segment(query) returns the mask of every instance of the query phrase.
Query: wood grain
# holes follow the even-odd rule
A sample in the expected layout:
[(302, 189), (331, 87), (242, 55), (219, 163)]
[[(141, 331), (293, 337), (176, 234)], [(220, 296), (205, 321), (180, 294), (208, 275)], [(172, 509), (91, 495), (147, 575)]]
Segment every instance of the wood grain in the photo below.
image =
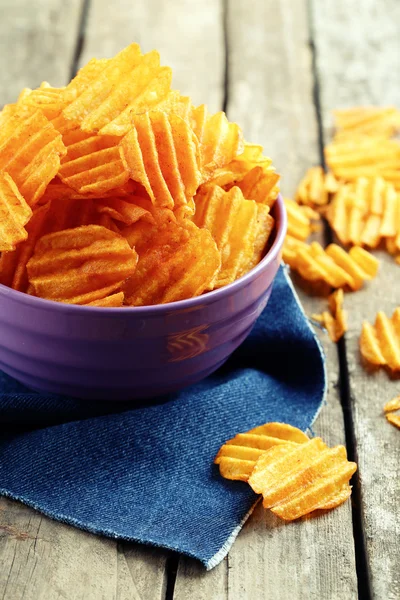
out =
[[(308, 42), (306, 3), (287, 0), (269, 0), (258, 4), (257, 11), (249, 11), (247, 0), (237, 0), (229, 4), (228, 20), (229, 69), (228, 116), (243, 125), (246, 139), (262, 143), (283, 176), (282, 188), (285, 194), (291, 194), (308, 165), (318, 162), (317, 126), (312, 97), (311, 57)], [(326, 600), (330, 599), (353, 600), (357, 597), (357, 588), (350, 502), (338, 509), (317, 518), (285, 524), (258, 506), (240, 533), (227, 558), (210, 573), (206, 573), (193, 561), (181, 558), (175, 588), (175, 600), (194, 597), (198, 600), (249, 600), (266, 597), (282, 600), (289, 598)], [(332, 345), (322, 332), (321, 336), (326, 350), (329, 385), (328, 404), (323, 408), (314, 428), (316, 434), (320, 435), (331, 445), (344, 442), (343, 416), (338, 393), (338, 362), (336, 346)], [(299, 291), (306, 313), (320, 312), (325, 305), (325, 300), (310, 297)]]
[(80, 21), (83, 0), (70, 0), (66, 3), (62, 0), (2, 0), (0, 8), (0, 106), (15, 101), (23, 87), (37, 87), (44, 79), (54, 86), (63, 86), (68, 80), (73, 59)]
[(158, 600), (164, 597), (165, 583), (163, 575), (164, 571), (164, 564), (159, 555), (151, 550), (136, 551), (131, 545), (119, 544), (111, 540), (85, 533), (75, 528), (50, 520), (39, 513), (17, 502), (0, 498), (0, 597), (9, 600), (45, 600), (61, 598), (71, 600)]
[(105, 0), (97, 0), (91, 3), (83, 53), (81, 57), (81, 64), (85, 64), (93, 56), (111, 56), (124, 47), (133, 42), (139, 43), (144, 53), (156, 48), (161, 54), (161, 64), (173, 67), (173, 87), (180, 90), (182, 94), (191, 96), (195, 104), (207, 103), (211, 111), (217, 111), (222, 104), (224, 91), (222, 86), (225, 61), (222, 22), (222, 0), (204, 0), (197, 2), (190, 0), (169, 0), (165, 2), (161, 0), (120, 0), (116, 3)]
[[(382, 413), (383, 404), (400, 392), (400, 381), (389, 377), (383, 370), (371, 371), (364, 367), (357, 347), (363, 319), (373, 323), (377, 310), (385, 310), (389, 316), (400, 301), (399, 285), (400, 269), (386, 253), (380, 252), (381, 265), (378, 277), (360, 292), (346, 296), (345, 303), (349, 313), (350, 328), (346, 338), (346, 353), (349, 369), (351, 399), (354, 422), (354, 430), (361, 482), (361, 507), (372, 594), (374, 598), (396, 599), (400, 595), (399, 565), (400, 561), (400, 465), (399, 460), (400, 432), (387, 423)], [(329, 139), (331, 119), (330, 112), (332, 108), (370, 104), (400, 106), (400, 42), (398, 25), (400, 21), (400, 4), (395, 0), (379, 3), (368, 0), (363, 2), (355, 20), (352, 8), (357, 11), (358, 3), (342, 0), (333, 3), (328, 0), (314, 0), (312, 4), (315, 36), (317, 67), (320, 82), (321, 102), (325, 139)]]

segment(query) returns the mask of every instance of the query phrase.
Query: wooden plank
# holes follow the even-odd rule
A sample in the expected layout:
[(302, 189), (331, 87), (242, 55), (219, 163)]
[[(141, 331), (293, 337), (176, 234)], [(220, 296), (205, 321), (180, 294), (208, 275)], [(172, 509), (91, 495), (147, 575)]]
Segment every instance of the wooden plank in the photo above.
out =
[[(317, 127), (312, 98), (312, 81), (311, 58), (308, 42), (306, 3), (287, 0), (269, 0), (257, 3), (257, 10), (249, 10), (246, 0), (238, 0), (229, 4), (228, 23), (229, 71), (229, 92), (228, 113), (230, 118), (239, 122), (243, 127), (246, 139), (262, 143), (283, 176), (283, 190), (285, 194), (291, 194), (306, 168), (318, 160)], [(175, 600), (184, 600), (192, 596), (199, 600), (249, 600), (254, 598), (271, 597), (277, 600), (318, 598), (322, 600), (336, 598), (353, 600), (357, 595), (357, 588), (350, 502), (320, 518), (285, 524), (258, 506), (238, 537), (227, 558), (209, 574), (193, 561), (181, 559), (175, 587)], [(343, 416), (338, 393), (338, 361), (336, 348), (322, 333), (321, 338), (326, 349), (329, 384), (328, 404), (323, 409), (315, 425), (315, 433), (321, 436), (331, 445), (344, 442)], [(318, 298), (310, 298), (299, 290), (306, 313), (321, 312), (325, 302)]]
[(115, 541), (92, 535), (63, 524), (54, 522), (35, 511), (19, 503), (0, 498), (0, 530), (1, 546), (0, 563), (0, 593), (2, 598), (9, 599), (44, 600), (61, 598), (71, 600), (152, 600), (164, 598), (165, 581), (157, 575), (164, 567), (159, 555), (150, 550), (138, 553), (123, 544), (118, 544), (118, 549)]
[[(383, 404), (399, 393), (399, 381), (391, 378), (383, 371), (369, 372), (362, 366), (358, 346), (359, 337), (363, 319), (373, 323), (377, 310), (385, 310), (389, 316), (399, 303), (399, 268), (387, 254), (380, 252), (376, 254), (381, 260), (379, 277), (357, 294), (348, 295), (345, 302), (349, 312), (350, 329), (346, 337), (346, 356), (348, 361), (355, 436), (361, 484), (361, 512), (370, 578), (371, 593), (374, 598), (398, 599), (400, 586), (399, 574), (400, 538), (400, 469), (398, 457), (400, 438), (399, 431), (387, 423), (382, 413)], [(400, 20), (400, 4), (395, 0), (388, 0), (383, 8), (378, 1), (366, 0), (359, 11), (356, 3), (340, 0), (333, 3), (328, 0), (314, 0), (312, 6), (316, 51), (325, 139), (329, 140), (331, 119), (330, 112), (333, 108), (368, 104), (400, 106), (400, 76), (399, 68), (400, 42), (398, 27)], [(353, 17), (357, 9), (357, 18)]]
[(222, 22), (222, 0), (203, 0), (197, 3), (190, 0), (170, 0), (166, 2), (159, 0), (143, 0), (112, 2), (105, 0), (97, 0), (91, 3), (84, 50), (81, 59), (81, 64), (85, 64), (92, 56), (111, 56), (124, 47), (133, 42), (138, 42), (145, 53), (155, 48), (160, 52), (162, 64), (173, 67), (173, 86), (184, 94), (192, 96), (194, 104), (207, 103), (211, 111), (217, 111), (222, 104), (224, 91), (222, 85), (224, 66), (224, 48)]
[(37, 87), (44, 79), (55, 86), (62, 86), (68, 81), (75, 49), (75, 42), (78, 32), (83, 0), (71, 0), (67, 2), (60, 0), (30, 0), (3, 0), (1, 4), (0, 35), (0, 105), (15, 101), (23, 87)]

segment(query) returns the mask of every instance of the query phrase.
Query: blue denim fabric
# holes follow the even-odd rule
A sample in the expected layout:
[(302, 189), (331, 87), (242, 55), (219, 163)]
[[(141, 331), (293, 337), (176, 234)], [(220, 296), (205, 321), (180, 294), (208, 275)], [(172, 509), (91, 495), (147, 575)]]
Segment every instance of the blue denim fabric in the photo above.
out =
[(246, 483), (223, 480), (212, 460), (222, 443), (237, 433), (269, 421), (288, 422), (304, 430), (310, 426), (319, 410), (325, 391), (324, 359), (317, 341), (281, 268), (276, 279), (270, 301), (249, 337), (220, 370), (205, 380), (169, 398), (158, 399), (153, 405), (132, 410), (129, 404), (80, 402), (74, 399), (40, 395), (31, 391), (0, 372), (0, 493), (19, 500), (56, 519), (95, 533), (169, 548), (199, 559), (208, 569), (214, 567), (227, 552), (242, 522), (257, 498)]

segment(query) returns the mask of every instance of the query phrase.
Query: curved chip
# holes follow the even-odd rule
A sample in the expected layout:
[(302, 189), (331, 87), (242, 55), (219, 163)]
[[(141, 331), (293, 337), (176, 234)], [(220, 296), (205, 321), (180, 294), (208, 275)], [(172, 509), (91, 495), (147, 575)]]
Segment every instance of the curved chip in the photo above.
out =
[(173, 114), (168, 115), (159, 110), (134, 117), (132, 129), (123, 139), (121, 143), (121, 154), (123, 162), (132, 179), (142, 184), (155, 205), (177, 211), (182, 215), (194, 213), (193, 197), (200, 182), (199, 157), (198, 143), (196, 137), (186, 122), (178, 116)]
[(32, 215), (32, 211), (20, 193), (12, 178), (6, 173), (0, 172), (0, 252), (15, 250), (16, 246), (27, 238), (28, 234), (25, 227)]
[(400, 396), (397, 396), (385, 404), (384, 409), (384, 413), (389, 412), (397, 410), (400, 410)]
[[(220, 254), (216, 245), (209, 232), (205, 229), (200, 229), (191, 222), (186, 220), (180, 224), (172, 221), (158, 227), (147, 224), (146, 242), (137, 247), (139, 255), (139, 261), (137, 269), (124, 288), (127, 305), (139, 306), (166, 303), (197, 296), (211, 288), (220, 268)], [(140, 230), (142, 227), (141, 223), (137, 223)]]
[(40, 111), (36, 111), (31, 115), (26, 117), (17, 113), (4, 120), (0, 129), (0, 169), (6, 172), (11, 176), (19, 191), (29, 206), (34, 206), (44, 194), (47, 186), (56, 175), (60, 166), (60, 158), (65, 155), (66, 150), (59, 133)]
[(137, 262), (137, 254), (129, 245), (123, 237), (103, 227), (95, 225), (88, 225), (49, 234), (41, 238), (36, 244), (34, 253), (27, 266), (29, 282), (33, 287), (36, 296), (56, 301), (77, 304), (85, 304), (108, 297), (114, 292), (121, 291), (121, 285), (134, 273)]
[[(88, 132), (99, 132), (105, 135), (114, 135), (121, 136), (129, 131), (131, 124), (131, 115), (150, 110), (162, 102), (169, 93), (172, 75), (170, 67), (160, 67), (159, 60), (159, 54), (155, 51), (142, 55), (138, 44), (132, 44), (110, 59), (98, 70), (90, 63), (78, 73), (79, 85), (73, 80), (67, 87), (65, 91), (66, 99), (70, 94), (76, 98), (64, 109), (63, 114), (65, 118), (79, 124), (82, 130)], [(84, 87), (80, 84), (84, 80)]]
[(378, 312), (374, 326), (364, 321), (360, 338), (360, 350), (362, 355), (367, 362), (376, 365), (386, 365), (393, 371), (400, 371), (400, 307), (395, 310), (390, 320), (383, 312)]
[(101, 299), (90, 302), (86, 306), (109, 307), (122, 307), (124, 300), (124, 294), (122, 291), (117, 293), (113, 294)]

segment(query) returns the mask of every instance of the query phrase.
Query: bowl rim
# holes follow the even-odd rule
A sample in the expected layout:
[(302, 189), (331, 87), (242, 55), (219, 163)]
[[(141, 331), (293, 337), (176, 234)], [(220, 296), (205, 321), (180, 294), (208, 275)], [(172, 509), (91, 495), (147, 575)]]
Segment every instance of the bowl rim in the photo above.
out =
[(99, 316), (112, 314), (145, 316), (191, 308), (197, 305), (207, 305), (217, 300), (228, 296), (244, 287), (251, 281), (255, 279), (275, 260), (283, 245), (287, 230), (287, 214), (282, 195), (279, 193), (273, 209), (277, 211), (277, 218), (278, 226), (273, 244), (263, 259), (251, 270), (233, 282), (220, 288), (192, 298), (162, 304), (130, 307), (93, 307), (63, 303), (36, 297), (0, 284), (0, 296), (10, 298), (19, 303), (39, 308), (67, 313), (85, 313)]

